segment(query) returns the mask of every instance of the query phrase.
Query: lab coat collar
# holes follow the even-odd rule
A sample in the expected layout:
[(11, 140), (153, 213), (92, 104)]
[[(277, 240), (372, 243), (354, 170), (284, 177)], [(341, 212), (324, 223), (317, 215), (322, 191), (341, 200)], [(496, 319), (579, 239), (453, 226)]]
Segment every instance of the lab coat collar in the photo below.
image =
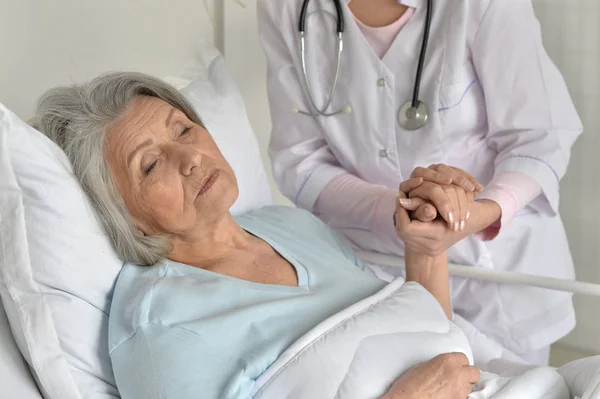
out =
[[(414, 8), (419, 8), (421, 4), (422, 4), (424, 0), (398, 0), (398, 4), (399, 3), (406, 6)], [(345, 0), (345, 3), (347, 4), (352, 0)]]

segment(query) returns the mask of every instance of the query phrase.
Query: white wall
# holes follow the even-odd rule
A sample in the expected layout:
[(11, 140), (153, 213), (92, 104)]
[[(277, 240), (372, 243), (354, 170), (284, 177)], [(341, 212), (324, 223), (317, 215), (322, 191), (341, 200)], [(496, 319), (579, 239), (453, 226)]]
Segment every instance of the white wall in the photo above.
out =
[(241, 92), (244, 97), (250, 121), (258, 138), (264, 163), (272, 186), (275, 200), (281, 204), (291, 204), (277, 189), (273, 180), (267, 150), (271, 127), (269, 110), (266, 98), (266, 63), (259, 43), (256, 19), (256, 0), (243, 1), (244, 7), (238, 2), (231, 0), (224, 0), (224, 10), (223, 33), (224, 53), (227, 64)]
[[(132, 1), (112, 0), (92, 1), (70, 0), (0, 0), (0, 101), (24, 118), (31, 117), (36, 100), (42, 92), (51, 87), (92, 78), (103, 72), (116, 69), (136, 70), (162, 77), (185, 74), (187, 67), (193, 64), (195, 52), (201, 41), (213, 41), (213, 30), (210, 22), (211, 16), (205, 8), (211, 9), (213, 0), (140, 0)], [(223, 7), (214, 7), (215, 12)]]
[[(586, 126), (586, 133), (574, 148), (571, 166), (562, 186), (562, 210), (577, 268), (578, 280), (600, 283), (600, 155), (600, 136), (596, 133), (600, 131), (600, 0), (569, 0), (568, 5), (562, 0), (540, 0), (535, 2), (538, 15), (543, 25), (545, 41), (549, 52), (564, 74)], [(245, 8), (233, 1), (225, 1), (224, 14), (224, 47), (226, 59), (246, 101), (251, 121), (260, 142), (265, 165), (269, 165), (266, 150), (270, 134), (270, 125), (265, 86), (265, 60), (258, 43), (256, 20), (256, 1), (248, 0)], [(576, 298), (578, 325), (576, 330), (564, 341), (570, 345), (587, 352), (600, 353), (600, 299)], [(278, 201), (287, 202), (281, 194), (277, 193)]]
[[(576, 266), (578, 280), (600, 283), (600, 138), (599, 134), (600, 130), (600, 0), (580, 0), (565, 2), (561, 0), (541, 0), (536, 3), (536, 11), (541, 20), (546, 48), (555, 62), (563, 73), (583, 121), (585, 129), (584, 133), (574, 147), (569, 170), (561, 186), (561, 212), (563, 216)], [(600, 298), (575, 297), (578, 320), (578, 325), (574, 332), (564, 340), (570, 346), (600, 354)]]

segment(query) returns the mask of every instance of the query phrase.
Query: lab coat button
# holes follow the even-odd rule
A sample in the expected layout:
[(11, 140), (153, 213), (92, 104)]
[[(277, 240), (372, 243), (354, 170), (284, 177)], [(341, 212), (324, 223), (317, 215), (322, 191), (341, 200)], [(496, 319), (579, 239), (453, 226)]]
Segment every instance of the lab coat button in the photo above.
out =
[(383, 87), (385, 84), (385, 79), (383, 78), (381, 78), (377, 80), (377, 84), (379, 87)]
[(382, 158), (387, 158), (389, 155), (389, 153), (387, 149), (381, 149), (379, 152), (379, 156)]

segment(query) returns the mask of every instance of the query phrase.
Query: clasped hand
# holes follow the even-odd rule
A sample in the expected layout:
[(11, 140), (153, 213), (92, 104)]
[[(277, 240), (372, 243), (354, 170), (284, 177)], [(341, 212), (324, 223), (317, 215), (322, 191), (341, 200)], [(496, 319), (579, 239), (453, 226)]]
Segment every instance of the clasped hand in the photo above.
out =
[(400, 193), (394, 216), (394, 221), (397, 233), (404, 242), (407, 250), (430, 256), (437, 256), (469, 235), (482, 230), (500, 217), (500, 208), (494, 201), (475, 201), (476, 196), (482, 191), (483, 187), (475, 178), (463, 170), (441, 164), (431, 166), (427, 168), (418, 168), (412, 173), (411, 178), (401, 184), (399, 189)]

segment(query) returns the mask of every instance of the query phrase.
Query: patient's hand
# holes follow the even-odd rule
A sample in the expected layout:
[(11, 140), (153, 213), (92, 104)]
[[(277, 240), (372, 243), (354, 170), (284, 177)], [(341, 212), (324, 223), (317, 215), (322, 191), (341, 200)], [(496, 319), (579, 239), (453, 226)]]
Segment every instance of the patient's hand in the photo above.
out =
[(431, 221), (439, 215), (448, 223), (450, 229), (454, 231), (464, 231), (466, 223), (470, 216), (470, 208), (477, 194), (484, 188), (474, 177), (458, 168), (453, 168), (442, 164), (432, 165), (428, 168), (416, 168), (413, 172), (410, 179), (400, 185), (399, 191), (407, 195), (409, 199), (403, 200), (403, 207), (408, 210), (414, 211), (413, 218), (422, 221)]
[[(404, 242), (407, 250), (434, 257), (439, 255), (457, 242), (465, 238), (469, 233), (460, 225), (456, 228), (457, 223), (454, 214), (459, 205), (447, 197), (447, 191), (441, 190), (439, 185), (427, 181), (423, 182), (421, 178), (413, 178), (401, 184), (401, 191), (394, 218), (397, 234)], [(429, 210), (433, 206), (426, 203), (433, 202), (440, 212), (447, 215), (447, 221), (440, 219), (433, 220), (437, 212)], [(471, 202), (465, 205), (465, 219), (469, 212)], [(406, 192), (411, 192), (419, 195), (412, 198), (407, 197)], [(444, 186), (454, 190), (461, 190), (463, 189), (453, 186)], [(412, 216), (408, 213), (414, 209)]]
[(431, 360), (418, 365), (401, 376), (382, 399), (465, 399), (472, 391), (472, 385), (480, 380), (479, 369), (469, 365), (467, 357), (461, 353), (451, 353), (437, 356)]
[(397, 204), (395, 216), (395, 222), (397, 234), (403, 241), (407, 250), (409, 249), (417, 253), (434, 257), (439, 255), (458, 242), (470, 235), (481, 231), (500, 218), (501, 214), (501, 210), (496, 202), (489, 200), (478, 200), (473, 203), (471, 210), (471, 217), (468, 222), (464, 231), (452, 231), (444, 220), (436, 220), (429, 222), (424, 222), (420, 219), (411, 218), (408, 211), (402, 207), (405, 205)]

